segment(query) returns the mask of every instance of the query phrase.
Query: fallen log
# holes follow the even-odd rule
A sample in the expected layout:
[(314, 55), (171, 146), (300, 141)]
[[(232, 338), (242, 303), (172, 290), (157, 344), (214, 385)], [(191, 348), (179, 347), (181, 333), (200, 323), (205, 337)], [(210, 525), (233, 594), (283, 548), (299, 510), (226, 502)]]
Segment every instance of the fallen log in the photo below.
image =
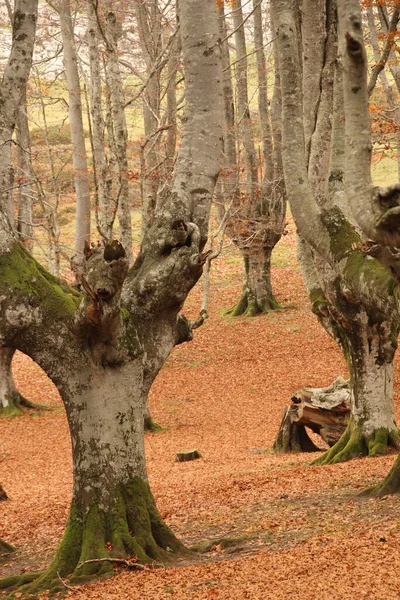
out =
[(328, 388), (301, 388), (295, 391), (291, 398), (291, 405), (284, 408), (282, 421), (273, 447), (277, 453), (301, 452), (312, 452), (320, 450), (309, 437), (306, 428), (318, 434), (327, 445), (333, 446), (344, 432), (350, 417), (350, 383), (339, 376)]

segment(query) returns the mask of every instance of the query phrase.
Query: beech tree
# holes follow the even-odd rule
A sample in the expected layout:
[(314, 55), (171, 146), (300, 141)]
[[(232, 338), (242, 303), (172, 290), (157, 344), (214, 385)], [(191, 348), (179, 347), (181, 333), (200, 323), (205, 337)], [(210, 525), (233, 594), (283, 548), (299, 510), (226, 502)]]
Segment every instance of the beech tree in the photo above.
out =
[[(257, 72), (258, 113), (262, 145), (262, 159), (257, 156), (249, 99), (247, 50), (242, 3), (238, 0), (232, 13), (236, 54), (233, 69), (231, 69), (227, 30), (225, 20), (223, 3), (219, 10), (220, 33), (223, 40), (224, 102), (224, 137), (225, 173), (220, 184), (223, 205), (232, 200), (231, 216), (226, 230), (241, 252), (244, 263), (244, 285), (240, 301), (226, 312), (233, 316), (247, 315), (254, 316), (281, 307), (273, 295), (271, 277), (271, 253), (284, 231), (286, 211), (286, 200), (283, 179), (280, 142), (280, 94), (277, 69), (275, 72), (275, 84), (271, 111), (268, 104), (267, 65), (264, 49), (264, 39), (262, 27), (262, 6), (259, 0), (253, 1), (254, 38)], [(236, 94), (233, 93), (231, 70), (235, 72)], [(246, 179), (241, 185), (240, 174), (244, 170)], [(236, 96), (236, 112), (233, 104)]]
[[(36, 24), (37, 8), (37, 0), (20, 0), (16, 2), (13, 15), (12, 40), (12, 47), (8, 62), (0, 86), (0, 197), (1, 219), (7, 229), (17, 236), (14, 217), (13, 200), (14, 172), (12, 166), (11, 153), (13, 133), (19, 114), (19, 109), (25, 95), (26, 87), (31, 65)], [(0, 337), (0, 414), (14, 415), (20, 412), (21, 408), (33, 406), (30, 402), (21, 396), (14, 385), (11, 369), (11, 363), (14, 352), (12, 347), (5, 348)]]
[[(100, 559), (135, 555), (141, 561), (165, 558), (184, 548), (160, 517), (148, 484), (144, 457), (143, 402), (153, 380), (175, 344), (191, 338), (190, 323), (179, 314), (187, 294), (201, 275), (212, 193), (218, 175), (222, 117), (220, 56), (217, 17), (214, 3), (186, 0), (181, 5), (181, 35), (186, 84), (185, 124), (171, 193), (146, 229), (139, 256), (130, 270), (124, 246), (115, 240), (101, 248), (87, 249), (81, 294), (47, 272), (17, 241), (7, 218), (7, 195), (0, 218), (0, 344), (22, 350), (40, 365), (56, 385), (66, 408), (72, 441), (74, 484), (70, 513), (64, 536), (52, 564), (27, 590), (32, 594), (44, 588), (57, 589), (63, 576), (73, 581), (112, 569), (111, 563)], [(20, 0), (21, 4), (33, 4), (33, 0)]]
[(338, 0), (339, 18), (339, 57), (336, 61), (336, 2), (321, 0), (317, 3), (306, 0), (302, 3), (301, 47), (299, 43), (298, 16), (299, 5), (285, 0), (273, 0), (274, 20), (277, 33), (282, 84), (283, 122), (283, 159), (286, 187), (292, 211), (300, 237), (299, 256), (306, 284), (314, 310), (322, 324), (340, 345), (348, 362), (352, 388), (352, 416), (346, 431), (337, 444), (319, 459), (318, 463), (338, 462), (362, 455), (384, 454), (389, 443), (399, 448), (399, 433), (396, 425), (393, 404), (393, 362), (399, 327), (398, 282), (399, 265), (396, 252), (391, 251), (390, 246), (398, 246), (397, 201), (398, 186), (380, 189), (371, 184), (371, 148), (367, 85), (367, 62), (362, 37), (361, 17), (357, 0)]

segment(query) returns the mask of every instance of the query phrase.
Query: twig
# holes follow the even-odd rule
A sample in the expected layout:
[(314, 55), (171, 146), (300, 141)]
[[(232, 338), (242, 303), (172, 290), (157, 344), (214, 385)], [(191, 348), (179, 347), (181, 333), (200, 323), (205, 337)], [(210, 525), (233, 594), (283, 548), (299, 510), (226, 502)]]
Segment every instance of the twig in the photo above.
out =
[[(77, 569), (81, 568), (86, 564), (90, 564), (104, 562), (109, 562), (126, 566), (129, 570), (146, 570), (150, 567), (147, 565), (143, 565), (139, 563), (132, 561), (124, 559), (115, 558), (109, 557), (104, 557), (106, 558), (89, 559), (78, 564)], [(160, 567), (163, 565), (155, 563), (155, 564), (151, 566)]]
[(65, 588), (70, 589), (68, 590), (76, 591), (76, 588), (73, 587), (68, 585), (61, 577), (59, 573), (59, 571), (57, 571), (57, 574), (58, 578)]
[(257, 5), (253, 7), (253, 8), (248, 15), (246, 15), (245, 19), (244, 17), (241, 24), (231, 32), (227, 35), (223, 39), (218, 41), (218, 44), (221, 44), (231, 37), (242, 27), (243, 27), (246, 22), (252, 15), (261, 4), (261, 0), (259, 1)]
[[(231, 211), (232, 201), (228, 207), (216, 231), (211, 234), (210, 239), (210, 249), (202, 255), (204, 262), (205, 260), (204, 273), (204, 288), (202, 303), (198, 317), (190, 323), (191, 330), (201, 327), (209, 316), (208, 310), (210, 289), (210, 274), (212, 261), (219, 256), (223, 248), (225, 230), (228, 222), (231, 217)], [(221, 232), (222, 235), (217, 249), (213, 251), (213, 245), (215, 240)]]

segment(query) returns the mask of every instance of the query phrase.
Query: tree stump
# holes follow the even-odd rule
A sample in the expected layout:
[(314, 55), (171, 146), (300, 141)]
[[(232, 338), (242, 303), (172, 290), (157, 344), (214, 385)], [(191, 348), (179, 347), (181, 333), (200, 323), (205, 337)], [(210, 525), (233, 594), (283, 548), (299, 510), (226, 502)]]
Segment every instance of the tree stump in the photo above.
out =
[(199, 458), (201, 458), (201, 454), (197, 451), (199, 450), (193, 449), (195, 450), (190, 450), (178, 452), (176, 455), (176, 462), (182, 462), (195, 460)]
[(351, 393), (349, 382), (339, 376), (328, 388), (299, 388), (291, 397), (292, 404), (284, 409), (282, 421), (273, 447), (275, 451), (280, 453), (299, 452), (314, 452), (320, 450), (309, 437), (306, 427), (321, 436), (324, 442), (331, 446), (335, 444), (344, 432), (350, 417), (350, 397)]

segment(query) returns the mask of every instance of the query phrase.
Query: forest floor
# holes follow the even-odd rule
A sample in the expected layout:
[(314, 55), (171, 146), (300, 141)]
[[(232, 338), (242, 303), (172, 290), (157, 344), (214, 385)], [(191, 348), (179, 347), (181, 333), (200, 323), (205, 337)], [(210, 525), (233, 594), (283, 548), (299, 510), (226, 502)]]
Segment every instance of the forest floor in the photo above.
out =
[[(325, 467), (310, 467), (310, 454), (275, 455), (270, 451), (281, 420), (282, 411), (294, 390), (302, 386), (326, 386), (339, 375), (347, 376), (345, 362), (333, 341), (325, 333), (310, 310), (295, 257), (293, 225), (274, 254), (273, 279), (277, 298), (286, 310), (254, 318), (227, 319), (220, 311), (238, 301), (241, 289), (240, 259), (233, 251), (214, 263), (209, 321), (196, 333), (194, 342), (177, 347), (152, 388), (151, 405), (153, 419), (164, 427), (160, 433), (145, 435), (150, 484), (162, 516), (187, 547), (210, 541), (211, 549), (169, 567), (118, 573), (115, 577), (66, 592), (68, 598), (83, 600), (167, 599), (336, 600), (350, 599), (387, 600), (400, 599), (400, 499), (390, 496), (374, 500), (359, 496), (360, 491), (382, 479), (394, 461), (394, 455)], [(72, 478), (70, 440), (64, 411), (56, 390), (40, 370), (24, 356), (17, 355), (14, 367), (18, 387), (28, 399), (49, 405), (52, 411), (0, 421), (0, 480), (11, 499), (0, 504), (0, 536), (17, 546), (18, 552), (0, 566), (0, 576), (45, 568), (52, 556), (63, 533), (70, 502)], [(199, 461), (175, 463), (176, 451), (195, 448), (202, 454)], [(202, 289), (198, 285), (189, 298), (186, 313), (195, 317), (200, 305)], [(395, 391), (396, 407), (400, 409), (399, 365), (397, 361)]]

